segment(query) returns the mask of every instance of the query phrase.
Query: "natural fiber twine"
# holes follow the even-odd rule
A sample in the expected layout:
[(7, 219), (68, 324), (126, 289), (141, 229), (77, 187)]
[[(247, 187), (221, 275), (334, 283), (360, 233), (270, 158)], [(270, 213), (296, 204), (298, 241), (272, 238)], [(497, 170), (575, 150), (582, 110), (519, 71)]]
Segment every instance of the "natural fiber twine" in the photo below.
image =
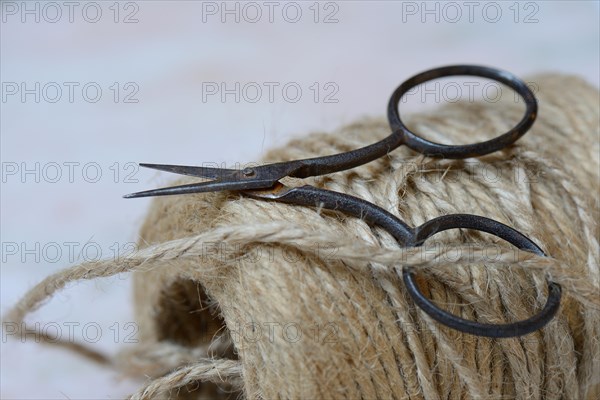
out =
[[(154, 377), (133, 398), (233, 398), (241, 394), (249, 398), (452, 399), (600, 399), (600, 261), (598, 222), (600, 106), (599, 91), (577, 78), (550, 74), (531, 78), (537, 84), (540, 113), (532, 130), (511, 148), (481, 158), (465, 160), (441, 160), (424, 157), (405, 148), (394, 150), (389, 156), (351, 170), (304, 181), (309, 184), (357, 196), (381, 206), (413, 226), (447, 213), (467, 213), (486, 216), (515, 227), (540, 245), (549, 257), (544, 258), (518, 251), (488, 235), (467, 231), (449, 231), (431, 238), (422, 249), (401, 249), (386, 231), (370, 228), (364, 221), (326, 210), (255, 200), (227, 192), (156, 198), (141, 231), (142, 250), (116, 263), (112, 260), (80, 265), (47, 278), (24, 297), (5, 319), (18, 322), (67, 282), (135, 271), (135, 306), (140, 328), (140, 345), (127, 349), (115, 360), (105, 360), (128, 374)], [(563, 286), (563, 301), (558, 316), (542, 330), (520, 338), (490, 339), (460, 333), (439, 325), (419, 310), (405, 292), (401, 277), (402, 265), (417, 267), (424, 292), (447, 310), (466, 318), (498, 323), (524, 319), (538, 311), (546, 300), (546, 273)], [(412, 115), (410, 126), (431, 140), (454, 144), (472, 142), (508, 130), (522, 115), (524, 107), (507, 96), (497, 103), (455, 103), (427, 115)], [(314, 134), (269, 153), (265, 160), (288, 160), (337, 153), (373, 143), (390, 133), (385, 120), (368, 119), (331, 134)], [(286, 183), (300, 186), (300, 180), (289, 179)]]

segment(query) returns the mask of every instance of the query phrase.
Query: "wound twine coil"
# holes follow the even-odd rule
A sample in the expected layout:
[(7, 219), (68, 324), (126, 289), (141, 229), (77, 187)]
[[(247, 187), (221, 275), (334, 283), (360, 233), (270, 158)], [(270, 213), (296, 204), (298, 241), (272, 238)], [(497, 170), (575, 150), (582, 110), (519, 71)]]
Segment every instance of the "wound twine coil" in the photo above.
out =
[[(148, 377), (147, 385), (131, 398), (234, 398), (375, 399), (595, 399), (600, 398), (600, 256), (599, 243), (600, 96), (598, 90), (576, 77), (547, 74), (528, 79), (536, 83), (540, 114), (531, 131), (510, 148), (477, 159), (443, 160), (424, 157), (402, 146), (383, 158), (347, 171), (303, 180), (289, 178), (284, 182), (294, 186), (304, 183), (353, 195), (379, 205), (414, 227), (442, 214), (465, 213), (485, 216), (512, 226), (536, 242), (549, 257), (536, 257), (479, 232), (449, 230), (429, 239), (421, 249), (401, 249), (389, 234), (358, 219), (319, 209), (251, 199), (229, 191), (155, 198), (140, 234), (141, 249), (124, 259), (84, 263), (49, 277), (32, 289), (6, 316), (4, 321), (19, 322), (67, 283), (134, 271), (134, 300), (141, 342), (112, 360), (74, 343), (61, 344), (131, 375)], [(438, 108), (434, 113), (411, 115), (409, 125), (430, 140), (455, 144), (473, 142), (510, 129), (522, 116), (523, 104), (504, 98), (497, 102), (455, 103)], [(528, 318), (542, 307), (547, 296), (546, 275), (563, 287), (563, 300), (558, 315), (544, 329), (519, 338), (493, 339), (464, 334), (437, 324), (416, 307), (402, 286), (401, 267), (415, 267), (422, 290), (445, 309), (465, 318), (496, 324)], [(367, 119), (330, 134), (312, 134), (266, 154), (265, 161), (281, 161), (328, 155), (366, 146), (390, 134), (385, 120)]]

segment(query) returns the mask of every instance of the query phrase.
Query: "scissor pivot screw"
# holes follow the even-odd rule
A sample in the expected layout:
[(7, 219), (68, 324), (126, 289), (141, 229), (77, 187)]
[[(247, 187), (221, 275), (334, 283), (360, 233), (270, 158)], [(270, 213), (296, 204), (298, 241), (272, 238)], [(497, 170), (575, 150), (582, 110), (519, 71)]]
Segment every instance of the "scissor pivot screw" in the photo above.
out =
[(251, 168), (246, 168), (242, 170), (243, 175), (247, 177), (250, 177), (255, 175), (255, 170)]

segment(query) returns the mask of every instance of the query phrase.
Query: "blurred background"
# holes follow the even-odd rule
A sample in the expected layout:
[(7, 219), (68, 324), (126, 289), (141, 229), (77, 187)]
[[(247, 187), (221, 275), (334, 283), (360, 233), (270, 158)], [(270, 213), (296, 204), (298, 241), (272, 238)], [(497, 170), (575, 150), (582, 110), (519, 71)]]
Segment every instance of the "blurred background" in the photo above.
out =
[[(599, 7), (596, 1), (413, 2), (409, 1), (241, 2), (175, 1), (21, 2), (3, 1), (0, 33), (2, 98), (0, 110), (2, 176), (1, 205), (1, 313), (5, 313), (26, 291), (49, 274), (82, 261), (124, 255), (131, 250), (150, 200), (123, 200), (121, 195), (166, 184), (171, 177), (136, 167), (138, 162), (233, 166), (258, 160), (264, 150), (313, 131), (327, 131), (364, 116), (383, 116), (392, 90), (403, 80), (428, 68), (457, 63), (483, 64), (505, 69), (522, 77), (547, 71), (575, 74), (599, 85)], [(1, 346), (1, 398), (18, 399), (121, 398), (141, 385), (141, 381), (123, 380), (111, 371), (64, 351), (36, 343), (34, 335), (20, 342), (4, 331)], [(135, 342), (137, 333), (131, 302), (129, 274), (70, 286), (28, 318), (26, 326), (82, 342), (111, 355)]]

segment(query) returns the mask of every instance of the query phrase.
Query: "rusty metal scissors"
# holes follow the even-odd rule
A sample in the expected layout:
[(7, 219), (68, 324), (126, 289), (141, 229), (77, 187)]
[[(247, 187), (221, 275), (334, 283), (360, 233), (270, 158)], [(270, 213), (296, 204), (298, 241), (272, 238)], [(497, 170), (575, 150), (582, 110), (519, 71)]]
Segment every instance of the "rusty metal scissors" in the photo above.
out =
[[(513, 228), (488, 218), (466, 214), (456, 214), (437, 217), (417, 227), (411, 227), (384, 209), (364, 200), (342, 193), (321, 189), (308, 185), (297, 187), (286, 187), (278, 180), (286, 176), (300, 178), (328, 174), (353, 168), (383, 156), (403, 144), (424, 155), (456, 159), (480, 156), (491, 153), (509, 146), (525, 134), (535, 121), (537, 113), (537, 102), (534, 95), (524, 82), (509, 72), (483, 66), (457, 65), (437, 68), (420, 73), (403, 82), (392, 94), (388, 106), (388, 119), (392, 133), (381, 141), (352, 151), (328, 156), (283, 162), (242, 169), (228, 169), (174, 165), (140, 164), (140, 166), (179, 174), (212, 179), (208, 181), (145, 191), (123, 196), (129, 198), (195, 193), (226, 190), (239, 191), (248, 196), (259, 199), (270, 200), (303, 206), (316, 206), (341, 212), (364, 220), (372, 226), (378, 226), (388, 231), (402, 247), (420, 246), (430, 237), (440, 232), (451, 229), (471, 229), (485, 232), (501, 238), (520, 249), (544, 256), (543, 251), (531, 240)], [(410, 90), (418, 85), (433, 79), (456, 75), (476, 76), (491, 79), (504, 84), (516, 91), (525, 101), (526, 108), (525, 115), (511, 130), (493, 139), (473, 144), (450, 146), (429, 141), (420, 137), (405, 126), (400, 117), (398, 107), (401, 98)], [(438, 307), (420, 291), (413, 271), (409, 268), (403, 268), (403, 280), (407, 290), (417, 305), (431, 317), (441, 323), (460, 331), (480, 336), (499, 338), (521, 336), (542, 328), (554, 317), (560, 305), (561, 288), (558, 284), (548, 280), (548, 296), (545, 306), (535, 315), (525, 320), (503, 324), (489, 324), (463, 319)]]

